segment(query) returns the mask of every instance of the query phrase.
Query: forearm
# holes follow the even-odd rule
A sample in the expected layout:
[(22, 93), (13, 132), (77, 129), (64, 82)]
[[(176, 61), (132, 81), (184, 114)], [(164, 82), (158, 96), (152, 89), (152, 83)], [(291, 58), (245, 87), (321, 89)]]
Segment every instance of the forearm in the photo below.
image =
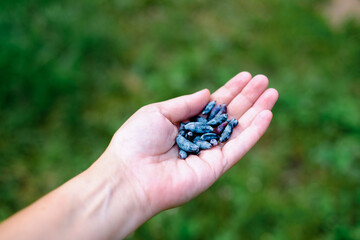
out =
[(115, 168), (109, 165), (113, 159), (100, 159), (86, 171), (72, 179), (63, 185), (20, 212), (11, 217), (0, 225), (0, 239), (116, 239), (123, 238), (129, 234), (148, 219), (151, 215), (150, 211), (146, 210), (144, 203), (139, 200), (138, 193), (135, 192), (125, 172)]

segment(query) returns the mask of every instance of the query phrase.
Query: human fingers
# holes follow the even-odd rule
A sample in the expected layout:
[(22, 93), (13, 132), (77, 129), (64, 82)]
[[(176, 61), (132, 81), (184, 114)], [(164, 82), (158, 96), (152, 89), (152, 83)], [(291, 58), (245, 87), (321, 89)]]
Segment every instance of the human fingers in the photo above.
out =
[(216, 100), (217, 104), (221, 104), (225, 103), (226, 104), (230, 103), (232, 99), (240, 93), (241, 91), (251, 79), (251, 74), (247, 72), (241, 72), (235, 76), (224, 85), (212, 94), (211, 97), (212, 100)]
[(189, 118), (200, 113), (201, 111), (209, 101), (210, 97), (210, 93), (208, 89), (204, 89), (193, 94), (183, 96), (161, 102), (155, 104), (159, 109), (161, 113), (173, 123), (181, 121)]
[[(232, 139), (225, 144), (222, 149), (225, 160), (226, 165), (223, 170), (226, 171), (230, 168), (237, 162), (250, 150), (266, 131), (271, 121), (273, 115), (270, 110), (263, 110), (257, 115), (250, 125), (233, 139)], [(238, 128), (237, 131), (241, 131)], [(237, 129), (235, 127), (234, 131)]]
[(228, 114), (237, 119), (238, 119), (256, 102), (260, 95), (264, 92), (268, 85), (268, 79), (266, 76), (262, 75), (258, 75), (253, 78), (248, 83), (239, 94), (232, 99), (228, 106)]
[(250, 125), (253, 120), (261, 111), (266, 110), (271, 110), (275, 104), (277, 100), (279, 95), (276, 89), (270, 88), (263, 92), (262, 94), (257, 100), (252, 107), (245, 112), (240, 118), (239, 121), (239, 125), (238, 127), (240, 130), (245, 129)]

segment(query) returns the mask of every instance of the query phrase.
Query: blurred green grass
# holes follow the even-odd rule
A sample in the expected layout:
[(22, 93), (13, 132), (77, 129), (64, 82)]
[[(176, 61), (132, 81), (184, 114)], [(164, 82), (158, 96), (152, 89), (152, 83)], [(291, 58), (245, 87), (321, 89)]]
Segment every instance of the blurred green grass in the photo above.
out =
[(225, 1), (100, 0), (56, 1), (49, 0), (19, 1), (4, 0), (0, 4), (0, 219), (4, 219), (87, 168), (104, 150), (112, 135), (131, 114), (143, 105), (208, 88), (213, 91), (237, 73), (246, 70), (254, 74), (266, 74), (270, 79), (270, 86), (279, 90), (280, 98), (274, 109), (274, 118), (269, 130), (251, 152), (206, 192), (184, 206), (161, 213), (136, 231), (128, 239), (360, 239), (360, 25), (350, 20), (337, 30), (332, 29), (320, 13), (319, 6), (327, 1), (287, 1), (283, 0)]

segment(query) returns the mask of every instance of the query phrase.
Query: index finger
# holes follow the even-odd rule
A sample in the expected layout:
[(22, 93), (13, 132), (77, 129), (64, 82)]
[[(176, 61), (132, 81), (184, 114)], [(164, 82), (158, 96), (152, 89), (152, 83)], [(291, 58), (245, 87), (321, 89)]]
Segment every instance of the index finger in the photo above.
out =
[(227, 105), (238, 95), (251, 79), (252, 77), (250, 73), (248, 72), (241, 72), (235, 76), (230, 80), (223, 86), (216, 91), (211, 95), (211, 100), (216, 100), (217, 104), (227, 104)]

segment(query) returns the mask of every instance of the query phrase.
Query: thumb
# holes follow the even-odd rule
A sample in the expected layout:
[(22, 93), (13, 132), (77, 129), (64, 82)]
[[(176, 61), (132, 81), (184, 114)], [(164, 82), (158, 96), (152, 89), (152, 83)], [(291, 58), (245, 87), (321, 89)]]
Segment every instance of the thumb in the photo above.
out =
[(200, 113), (201, 111), (210, 100), (210, 92), (207, 88), (197, 92), (193, 94), (183, 96), (172, 99), (166, 101), (160, 102), (156, 104), (160, 109), (161, 113), (166, 117), (173, 123), (181, 121), (189, 118), (195, 115)]

